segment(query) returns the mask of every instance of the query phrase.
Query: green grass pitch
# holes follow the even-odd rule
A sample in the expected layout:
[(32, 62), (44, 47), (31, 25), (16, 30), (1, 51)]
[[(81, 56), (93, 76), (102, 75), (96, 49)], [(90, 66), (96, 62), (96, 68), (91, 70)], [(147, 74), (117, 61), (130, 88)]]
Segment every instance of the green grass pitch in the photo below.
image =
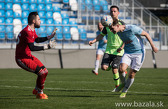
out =
[(125, 108), (123, 109), (137, 108), (142, 109), (151, 108), (168, 109), (168, 69), (141, 69), (136, 75), (135, 80), (132, 86), (127, 94), (126, 98), (123, 99), (119, 98), (120, 93), (114, 93), (110, 92), (114, 89), (114, 82), (112, 72), (108, 71), (108, 72), (103, 71), (99, 69), (99, 75), (95, 75), (91, 73), (91, 69), (48, 69), (49, 71), (45, 85), (44, 93), (45, 93), (49, 96), (49, 100), (42, 100), (36, 99), (34, 95), (32, 95), (32, 91), (34, 88), (36, 80), (36, 75), (21, 69), (0, 69), (0, 109), (60, 109), (106, 109)]

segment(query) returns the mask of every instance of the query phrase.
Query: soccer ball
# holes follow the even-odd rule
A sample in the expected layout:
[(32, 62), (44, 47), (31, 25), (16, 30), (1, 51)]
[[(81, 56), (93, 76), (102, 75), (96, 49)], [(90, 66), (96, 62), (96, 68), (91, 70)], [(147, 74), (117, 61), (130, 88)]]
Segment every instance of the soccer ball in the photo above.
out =
[(101, 20), (102, 25), (108, 27), (106, 26), (111, 26), (111, 25), (113, 21), (112, 17), (109, 15), (104, 15)]

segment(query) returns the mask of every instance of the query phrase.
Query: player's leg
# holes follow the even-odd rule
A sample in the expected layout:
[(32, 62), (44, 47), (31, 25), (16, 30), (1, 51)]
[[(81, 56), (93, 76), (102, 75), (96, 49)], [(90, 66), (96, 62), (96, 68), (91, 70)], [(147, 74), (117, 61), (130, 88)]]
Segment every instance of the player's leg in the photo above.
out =
[(113, 78), (115, 82), (115, 86), (118, 87), (120, 83), (119, 74), (118, 70), (120, 62), (122, 57), (120, 56), (115, 55), (111, 55), (112, 57), (111, 56), (112, 61), (111, 65), (113, 74), (114, 75)]
[(132, 59), (131, 66), (128, 78), (126, 82), (121, 95), (119, 96), (122, 98), (124, 98), (125, 97), (127, 92), (133, 83), (134, 82), (134, 78), (136, 74), (137, 71), (139, 71), (142, 65), (144, 58), (144, 54), (133, 54), (129, 55), (131, 56), (131, 61)]
[(98, 49), (96, 53), (96, 59), (95, 64), (95, 68), (96, 69), (92, 70), (92, 73), (96, 74), (97, 75), (98, 75), (99, 63), (101, 58), (104, 53), (101, 49)]
[(105, 53), (102, 60), (101, 67), (102, 70), (109, 71), (111, 68), (110, 64), (111, 62), (109, 54)]

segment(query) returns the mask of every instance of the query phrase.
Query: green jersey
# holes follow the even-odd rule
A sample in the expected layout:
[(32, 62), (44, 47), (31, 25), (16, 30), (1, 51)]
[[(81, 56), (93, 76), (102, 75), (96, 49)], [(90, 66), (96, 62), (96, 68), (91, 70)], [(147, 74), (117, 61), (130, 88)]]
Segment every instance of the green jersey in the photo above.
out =
[[(109, 54), (122, 56), (124, 53), (124, 49), (119, 52), (121, 53), (117, 52), (117, 49), (121, 47), (123, 43), (119, 36), (118, 35), (113, 33), (113, 32), (110, 31), (109, 27), (104, 27), (103, 32), (102, 30), (101, 35), (105, 36), (107, 34), (108, 35), (107, 38), (107, 45), (105, 53), (108, 53)], [(120, 20), (119, 19), (119, 24), (124, 25), (124, 22)]]

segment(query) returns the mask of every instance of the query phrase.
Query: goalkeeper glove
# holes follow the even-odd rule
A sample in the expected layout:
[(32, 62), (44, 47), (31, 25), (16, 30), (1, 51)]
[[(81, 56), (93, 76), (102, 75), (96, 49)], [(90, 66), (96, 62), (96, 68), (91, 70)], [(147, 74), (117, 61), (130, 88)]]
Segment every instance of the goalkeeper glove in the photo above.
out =
[(53, 40), (48, 43), (50, 44), (44, 44), (44, 50), (48, 49), (55, 48), (56, 45), (55, 40)]
[(55, 36), (57, 28), (55, 28), (50, 36), (47, 36), (47, 39), (50, 40), (51, 39)]

